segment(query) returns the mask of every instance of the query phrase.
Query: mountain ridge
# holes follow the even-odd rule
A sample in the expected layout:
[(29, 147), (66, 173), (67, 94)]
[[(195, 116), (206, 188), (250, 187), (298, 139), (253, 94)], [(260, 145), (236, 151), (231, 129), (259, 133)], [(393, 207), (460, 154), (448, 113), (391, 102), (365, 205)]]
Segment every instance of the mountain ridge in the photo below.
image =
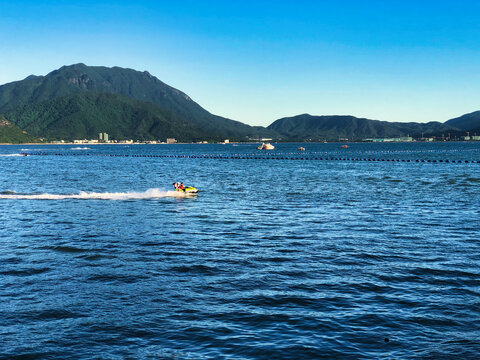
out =
[(140, 101), (116, 94), (86, 92), (20, 106), (13, 111), (4, 113), (10, 120), (33, 135), (50, 139), (60, 139), (69, 140), (89, 138), (96, 138), (99, 132), (106, 132), (113, 138), (119, 140), (134, 138), (138, 140), (154, 140), (164, 137), (172, 137), (184, 142), (198, 141), (209, 135), (196, 126), (180, 118), (176, 115), (153, 104)]
[(427, 136), (438, 136), (443, 133), (450, 131), (460, 131), (460, 129), (445, 123), (436, 122), (420, 123), (411, 122), (407, 123), (382, 121), (363, 118), (359, 118), (349, 115), (324, 115), (318, 116), (307, 114), (302, 114), (294, 116), (281, 118), (275, 121), (266, 128), (277, 132), (285, 138), (294, 140), (329, 141), (337, 141), (341, 138), (358, 141), (369, 138), (400, 137), (412, 136), (416, 137)]
[(333, 141), (345, 138), (356, 140), (379, 137), (430, 136), (439, 136), (449, 133), (460, 135), (468, 131), (480, 133), (480, 110), (444, 122), (408, 123), (381, 121), (347, 115), (319, 115), (301, 114), (276, 120), (267, 127), (253, 126), (210, 113), (194, 101), (185, 93), (166, 84), (148, 72), (119, 67), (91, 66), (78, 63), (71, 65), (65, 65), (44, 75), (31, 75), (22, 80), (11, 82), (0, 86), (0, 111), (12, 125), (32, 136), (47, 138), (54, 140), (91, 137), (95, 138), (99, 132), (109, 132), (112, 139), (164, 140), (168, 137), (174, 137), (182, 141), (194, 141), (201, 140), (220, 141), (228, 138), (233, 141), (245, 141), (265, 137), (286, 141), (302, 141), (308, 139), (312, 141)]
[(478, 131), (480, 134), (480, 111), (473, 111), (475, 112), (468, 113), (456, 118), (450, 119), (444, 123), (454, 127), (455, 127), (463, 131)]
[(166, 84), (146, 71), (141, 72), (131, 69), (117, 67), (89, 66), (81, 63), (61, 67), (43, 76), (29, 76), (23, 80), (10, 83), (0, 86), (0, 113), (11, 112), (20, 106), (28, 104), (37, 103), (84, 92), (108, 93), (121, 95), (144, 102), (149, 102), (163, 109), (171, 112), (209, 133), (211, 138), (218, 139), (229, 137), (238, 137), (244, 139), (248, 136), (257, 136), (266, 131), (263, 127), (253, 127), (240, 122), (212, 114), (193, 101), (188, 95)]

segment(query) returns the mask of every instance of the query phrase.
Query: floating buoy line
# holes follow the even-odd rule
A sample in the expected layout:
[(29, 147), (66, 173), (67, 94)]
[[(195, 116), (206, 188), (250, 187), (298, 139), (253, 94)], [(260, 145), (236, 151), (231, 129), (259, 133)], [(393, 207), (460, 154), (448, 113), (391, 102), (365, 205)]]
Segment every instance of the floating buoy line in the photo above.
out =
[(294, 153), (261, 155), (257, 154), (206, 154), (190, 155), (170, 154), (166, 155), (130, 154), (111, 154), (89, 153), (62, 153), (40, 152), (25, 153), (29, 156), (46, 156), (99, 157), (119, 157), (142, 158), (160, 158), (205, 159), (230, 160), (285, 160), (308, 161), (339, 161), (362, 162), (373, 162), (416, 163), (476, 163), (480, 164), (480, 160), (437, 159), (396, 159), (369, 157), (350, 157), (328, 156), (318, 156), (318, 154), (296, 154)]

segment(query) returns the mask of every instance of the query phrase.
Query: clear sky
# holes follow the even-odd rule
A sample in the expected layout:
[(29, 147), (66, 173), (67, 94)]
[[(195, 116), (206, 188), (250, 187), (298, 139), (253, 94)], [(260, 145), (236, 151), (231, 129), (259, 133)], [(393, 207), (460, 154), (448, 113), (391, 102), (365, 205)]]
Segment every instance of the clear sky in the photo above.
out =
[(171, 1), (90, 1), (0, 0), (0, 84), (22, 79), (31, 74), (43, 75), (62, 66), (80, 62), (90, 65), (119, 66), (148, 71), (166, 83), (183, 91), (210, 112), (254, 125), (265, 126), (281, 117), (307, 113), (315, 115), (344, 114), (390, 121), (441, 121), (480, 109), (480, 1), (402, 0), (288, 1), (244, 0), (200, 1), (183, 0)]

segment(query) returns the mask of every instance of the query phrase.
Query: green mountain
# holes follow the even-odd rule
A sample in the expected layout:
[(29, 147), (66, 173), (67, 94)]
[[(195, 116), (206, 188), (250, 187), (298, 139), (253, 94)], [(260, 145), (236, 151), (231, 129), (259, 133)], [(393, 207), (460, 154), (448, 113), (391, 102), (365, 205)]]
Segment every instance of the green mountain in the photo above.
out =
[(317, 116), (306, 114), (279, 119), (266, 128), (250, 126), (239, 122), (211, 114), (182, 92), (165, 84), (149, 73), (116, 67), (87, 66), (82, 63), (63, 67), (44, 76), (30, 76), (25, 79), (0, 86), (0, 112), (8, 121), (9, 125), (3, 125), (2, 137), (16, 142), (32, 141), (33, 137), (52, 139), (96, 138), (99, 132), (108, 132), (113, 139), (165, 140), (168, 136), (187, 142), (201, 140), (246, 140), (250, 138), (268, 137), (288, 141), (309, 139), (313, 141), (324, 140), (334, 141), (343, 138), (358, 140), (369, 138), (413, 136), (441, 136), (450, 133), (456, 136), (464, 135), (465, 131), (480, 132), (480, 111), (464, 115), (446, 122), (414, 123), (389, 122), (341, 115)]
[(445, 124), (449, 125), (463, 131), (480, 131), (480, 110), (475, 112), (469, 113), (453, 119), (448, 120)]
[(314, 116), (306, 114), (283, 118), (276, 121), (269, 125), (267, 129), (277, 132), (284, 138), (294, 140), (302, 140), (309, 139), (313, 141), (325, 140), (334, 141), (340, 138), (347, 138), (353, 140), (361, 140), (367, 138), (402, 137), (408, 135), (413, 136), (421, 136), (422, 132), (426, 136), (440, 133), (454, 128), (448, 125), (437, 122), (423, 123), (403, 123), (382, 121), (343, 115), (319, 116)]
[(120, 140), (132, 138), (142, 140), (164, 139), (168, 137), (172, 137), (185, 142), (197, 141), (208, 136), (208, 134), (176, 115), (153, 104), (131, 99), (121, 95), (90, 92), (82, 92), (80, 93), (31, 104), (22, 105), (5, 113), (6, 117), (23, 129), (34, 135), (52, 139), (64, 139), (68, 140), (88, 138), (97, 138), (99, 132), (107, 132), (112, 138)]
[(0, 114), (0, 143), (19, 143), (38, 142), (39, 140), (22, 130), (18, 127), (12, 124), (8, 121), (2, 116)]
[[(79, 129), (87, 129), (91, 126), (86, 118), (75, 117), (75, 121), (82, 124), (72, 123), (73, 118), (64, 119), (58, 116), (63, 115), (63, 111), (52, 111), (40, 113), (43, 106), (35, 108), (37, 117), (23, 118), (27, 115), (23, 107), (35, 104), (45, 104), (50, 101), (68, 97), (70, 102), (76, 96), (82, 97), (75, 101), (77, 106), (84, 103), (83, 94), (88, 93), (120, 95), (125, 98), (134, 99), (140, 101), (129, 105), (142, 107), (139, 102), (155, 104), (158, 108), (157, 113), (168, 111), (176, 115), (176, 119), (182, 119), (192, 124), (191, 128), (196, 130), (202, 129), (204, 135), (209, 139), (222, 139), (227, 138), (244, 139), (248, 136), (257, 137), (269, 133), (264, 127), (254, 127), (232, 120), (211, 114), (192, 100), (184, 93), (167, 85), (149, 73), (116, 67), (111, 68), (96, 66), (87, 66), (82, 63), (69, 66), (65, 66), (44, 76), (30, 76), (21, 81), (14, 82), (0, 86), (0, 113), (7, 114), (11, 117), (11, 121), (20, 125), (33, 120), (40, 123), (30, 125), (41, 133), (42, 129), (49, 129), (49, 135), (72, 133), (69, 129), (61, 127), (66, 124)], [(80, 111), (92, 115), (90, 103), (87, 108)], [(108, 115), (102, 122), (111, 123), (112, 119)], [(108, 104), (114, 107), (115, 99), (111, 98)], [(118, 121), (124, 123), (130, 120), (120, 117)], [(67, 103), (62, 100), (58, 105)], [(114, 110), (104, 111), (111, 114)], [(127, 115), (131, 113), (127, 111), (122, 115)], [(100, 120), (99, 113), (95, 120)], [(189, 137), (196, 137), (197, 132)], [(133, 133), (126, 137), (134, 137)], [(68, 109), (65, 114), (70, 115)], [(141, 118), (137, 117), (136, 122)]]

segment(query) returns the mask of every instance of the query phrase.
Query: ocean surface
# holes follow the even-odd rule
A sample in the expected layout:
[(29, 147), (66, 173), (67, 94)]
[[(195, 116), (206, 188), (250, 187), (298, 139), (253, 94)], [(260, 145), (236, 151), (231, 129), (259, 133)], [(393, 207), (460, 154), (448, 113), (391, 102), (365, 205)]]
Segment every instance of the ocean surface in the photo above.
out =
[[(307, 151), (299, 153), (296, 144), (276, 144), (275, 150), (267, 153), (256, 150), (254, 145), (36, 145), (0, 146), (0, 359), (293, 359), (450, 358), (475, 359), (480, 355), (480, 169), (480, 143), (386, 143), (382, 144), (351, 144), (344, 150), (337, 144), (303, 144)], [(171, 191), (174, 180), (199, 188), (199, 196), (185, 196)]]

